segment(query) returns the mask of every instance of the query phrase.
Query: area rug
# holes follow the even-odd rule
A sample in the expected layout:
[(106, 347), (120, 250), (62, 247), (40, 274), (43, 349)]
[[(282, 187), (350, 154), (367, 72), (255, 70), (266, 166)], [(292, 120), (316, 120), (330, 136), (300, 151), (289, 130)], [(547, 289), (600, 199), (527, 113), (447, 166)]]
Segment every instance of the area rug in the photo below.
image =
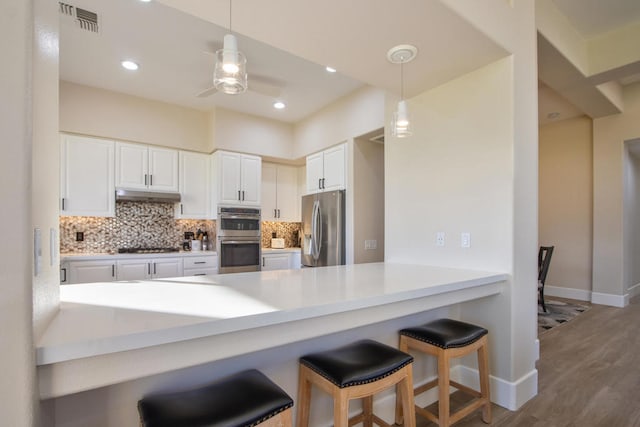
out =
[(557, 326), (568, 322), (589, 309), (590, 305), (577, 304), (550, 299), (545, 299), (545, 303), (547, 310), (546, 314), (540, 305), (538, 307), (538, 334), (545, 332)]

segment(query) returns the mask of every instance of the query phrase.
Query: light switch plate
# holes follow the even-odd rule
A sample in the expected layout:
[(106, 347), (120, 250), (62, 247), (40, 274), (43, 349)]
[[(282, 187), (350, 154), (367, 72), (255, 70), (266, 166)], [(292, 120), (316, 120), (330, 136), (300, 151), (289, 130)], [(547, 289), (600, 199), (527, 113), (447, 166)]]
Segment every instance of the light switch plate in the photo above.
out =
[(445, 233), (443, 232), (437, 232), (436, 235), (436, 246), (445, 246)]
[(470, 233), (464, 232), (462, 233), (461, 234), (461, 247), (465, 248), (469, 248), (471, 244), (471, 238)]

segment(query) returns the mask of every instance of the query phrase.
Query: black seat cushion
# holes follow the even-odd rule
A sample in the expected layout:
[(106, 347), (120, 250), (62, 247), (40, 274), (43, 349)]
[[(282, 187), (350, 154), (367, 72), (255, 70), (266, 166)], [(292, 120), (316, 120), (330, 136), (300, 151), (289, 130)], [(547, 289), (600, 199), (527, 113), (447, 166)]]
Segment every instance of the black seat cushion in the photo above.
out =
[(475, 325), (451, 319), (439, 319), (417, 327), (407, 328), (400, 331), (400, 335), (404, 335), (433, 345), (444, 349), (462, 347), (473, 343), (489, 332), (485, 329)]
[(142, 425), (146, 427), (210, 427), (253, 426), (293, 406), (293, 400), (279, 387), (258, 370), (248, 370), (199, 388), (190, 390), (146, 396), (137, 403)]
[(413, 361), (413, 357), (392, 347), (370, 340), (362, 340), (346, 346), (328, 351), (311, 354), (302, 357), (299, 362), (313, 370), (341, 388), (373, 382), (390, 375)]

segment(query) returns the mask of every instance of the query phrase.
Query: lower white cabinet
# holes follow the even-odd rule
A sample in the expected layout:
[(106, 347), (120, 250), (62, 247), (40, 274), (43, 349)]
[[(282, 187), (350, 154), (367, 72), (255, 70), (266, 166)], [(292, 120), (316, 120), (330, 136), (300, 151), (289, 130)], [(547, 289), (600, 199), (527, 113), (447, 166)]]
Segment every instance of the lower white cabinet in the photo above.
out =
[(217, 255), (207, 255), (205, 256), (195, 256), (184, 258), (184, 263), (183, 276), (193, 276), (212, 275), (218, 273), (218, 262)]
[(70, 284), (81, 283), (110, 282), (116, 280), (116, 264), (115, 260), (103, 260), (101, 261), (73, 261), (66, 263), (61, 272), (61, 279), (66, 279), (65, 283)]
[(288, 269), (301, 269), (301, 255), (299, 251), (293, 252), (288, 251), (286, 252), (262, 252), (262, 264), (261, 271), (268, 271)]
[(157, 259), (126, 259), (117, 261), (117, 276), (117, 281), (154, 279), (172, 277), (179, 277), (183, 275), (183, 258), (159, 258)]

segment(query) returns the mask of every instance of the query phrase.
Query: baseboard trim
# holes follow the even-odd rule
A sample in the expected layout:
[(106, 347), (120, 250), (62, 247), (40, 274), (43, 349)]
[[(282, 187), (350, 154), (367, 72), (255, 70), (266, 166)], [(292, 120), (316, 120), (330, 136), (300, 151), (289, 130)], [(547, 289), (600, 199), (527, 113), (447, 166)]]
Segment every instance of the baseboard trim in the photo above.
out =
[(639, 283), (629, 287), (628, 291), (629, 299), (635, 296), (640, 295), (640, 283)]
[(628, 305), (630, 297), (628, 293), (624, 295), (605, 294), (605, 293), (592, 292), (591, 302), (595, 304), (605, 305), (622, 308)]
[(539, 339), (536, 339), (534, 344), (535, 358), (536, 363), (540, 358), (540, 343)]
[[(538, 373), (536, 369), (533, 370), (513, 383), (494, 376), (490, 376), (491, 399), (494, 403), (512, 411), (519, 409), (522, 405), (532, 398), (537, 395), (538, 387)], [(452, 372), (452, 377), (462, 384), (474, 388), (479, 389), (479, 378), (477, 370), (466, 366), (458, 365)]]
[(588, 290), (561, 287), (545, 285), (544, 290), (545, 296), (552, 296), (577, 300), (586, 301), (592, 301), (592, 292)]

